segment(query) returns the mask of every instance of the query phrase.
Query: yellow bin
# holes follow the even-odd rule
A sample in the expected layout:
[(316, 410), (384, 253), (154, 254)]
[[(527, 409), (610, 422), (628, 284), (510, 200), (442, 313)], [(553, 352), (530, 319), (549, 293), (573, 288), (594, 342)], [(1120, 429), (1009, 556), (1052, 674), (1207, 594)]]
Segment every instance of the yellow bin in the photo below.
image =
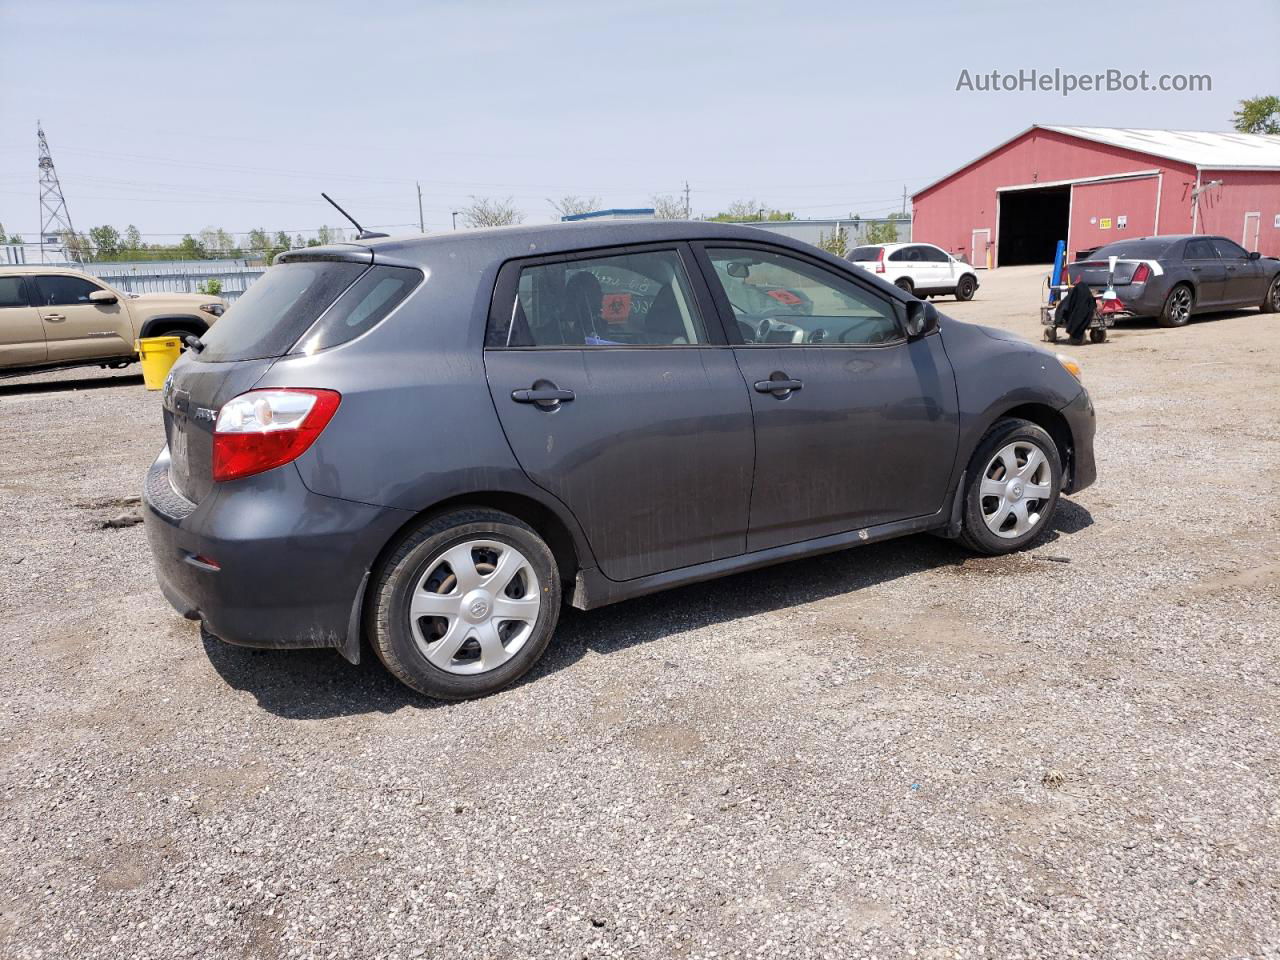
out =
[(146, 389), (155, 391), (162, 388), (170, 370), (180, 356), (182, 343), (179, 337), (173, 336), (143, 338), (135, 341), (134, 346), (140, 360)]

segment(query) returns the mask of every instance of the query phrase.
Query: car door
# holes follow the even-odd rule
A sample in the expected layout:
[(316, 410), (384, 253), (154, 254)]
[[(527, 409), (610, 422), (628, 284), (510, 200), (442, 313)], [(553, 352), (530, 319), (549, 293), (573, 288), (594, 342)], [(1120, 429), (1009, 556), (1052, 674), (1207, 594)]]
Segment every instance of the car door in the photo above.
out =
[(530, 480), (563, 502), (581, 524), (602, 572), (613, 580), (626, 580), (741, 554), (745, 550), (754, 448), (751, 402), (700, 275), (681, 245), (624, 248), (509, 262), (500, 273), (486, 336), (485, 367), (494, 404), (512, 450)]
[(20, 275), (0, 276), (0, 369), (38, 364), (47, 360), (47, 351), (42, 324), (38, 310), (31, 304), (28, 292), (29, 280)]
[(1216, 307), (1222, 304), (1225, 296), (1226, 268), (1210, 240), (1206, 238), (1194, 238), (1186, 242), (1183, 256), (1184, 262), (1191, 275), (1196, 287), (1196, 306), (1201, 307)]
[(34, 290), (48, 348), (48, 359), (52, 361), (105, 358), (127, 356), (134, 352), (126, 334), (131, 328), (123, 305), (116, 300), (109, 302), (93, 302), (89, 295), (101, 291), (115, 293), (85, 278), (67, 274), (39, 274), (34, 279)]
[(755, 422), (756, 456), (747, 547), (753, 551), (935, 513), (943, 507), (959, 440), (955, 379), (938, 334), (908, 341), (901, 330), (904, 313), (901, 303), (816, 259), (764, 244), (695, 244), (734, 345), (733, 351), (749, 389)]
[(951, 258), (946, 252), (939, 248), (930, 244), (925, 244), (919, 246), (929, 273), (929, 290), (950, 291), (954, 290), (956, 283), (956, 279)]
[(1225, 272), (1224, 304), (1256, 306), (1261, 303), (1265, 293), (1268, 280), (1258, 259), (1251, 259), (1243, 247), (1225, 238), (1216, 237), (1211, 240), (1224, 266)]

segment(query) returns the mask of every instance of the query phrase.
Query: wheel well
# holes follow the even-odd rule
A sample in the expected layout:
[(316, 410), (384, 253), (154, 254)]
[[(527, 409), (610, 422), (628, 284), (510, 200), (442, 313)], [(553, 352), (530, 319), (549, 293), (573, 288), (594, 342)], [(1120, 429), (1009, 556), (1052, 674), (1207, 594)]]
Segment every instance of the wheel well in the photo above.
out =
[(393, 552), (406, 535), (426, 520), (457, 509), (483, 507), (502, 511), (524, 521), (540, 535), (552, 551), (567, 595), (572, 592), (579, 565), (573, 536), (554, 512), (534, 499), (523, 495), (503, 492), (482, 492), (460, 495), (440, 502), (412, 517), (392, 536), (379, 554), (372, 567), (376, 571), (386, 556)]
[(1055, 442), (1063, 467), (1064, 487), (1069, 489), (1074, 463), (1074, 453), (1072, 436), (1069, 424), (1061, 413), (1049, 406), (1040, 404), (1027, 404), (1005, 411), (1000, 418), (1017, 418), (1026, 420), (1036, 424), (1046, 431)]
[(140, 337), (158, 336), (161, 331), (179, 330), (199, 336), (207, 331), (208, 325), (198, 318), (189, 316), (176, 316), (174, 317), (158, 317), (147, 320), (144, 324), (140, 333)]

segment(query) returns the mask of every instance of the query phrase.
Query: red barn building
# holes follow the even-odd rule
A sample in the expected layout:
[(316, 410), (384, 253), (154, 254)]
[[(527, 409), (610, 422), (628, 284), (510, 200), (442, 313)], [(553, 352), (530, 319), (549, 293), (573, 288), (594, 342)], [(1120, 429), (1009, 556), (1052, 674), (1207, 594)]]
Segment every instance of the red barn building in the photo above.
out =
[(1068, 255), (1125, 238), (1159, 234), (1200, 233), (1223, 235), (1267, 256), (1280, 256), (1280, 136), (1227, 133), (1036, 125), (914, 194), (912, 238), (964, 255), (978, 267), (1052, 262), (1057, 242), (1066, 239)]

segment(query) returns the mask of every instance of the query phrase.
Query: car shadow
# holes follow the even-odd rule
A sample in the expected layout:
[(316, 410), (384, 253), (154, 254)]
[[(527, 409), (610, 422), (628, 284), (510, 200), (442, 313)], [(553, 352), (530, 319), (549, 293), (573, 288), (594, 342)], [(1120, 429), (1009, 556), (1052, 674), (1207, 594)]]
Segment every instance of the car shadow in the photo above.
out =
[(143, 378), (139, 373), (130, 375), (16, 383), (10, 383), (0, 380), (0, 397), (33, 394), (99, 389), (123, 386), (137, 386), (143, 384)]
[[(923, 534), (799, 560), (680, 588), (586, 612), (565, 607), (553, 641), (543, 658), (516, 686), (521, 686), (573, 665), (589, 653), (604, 656), (674, 634), (829, 598), (926, 571), (963, 564), (974, 556), (953, 542)], [(389, 714), (402, 708), (433, 709), (449, 705), (417, 694), (392, 678), (366, 644), (359, 665), (353, 666), (332, 650), (255, 650), (229, 645), (205, 634), (203, 644), (211, 665), (232, 688), (251, 693), (264, 710), (286, 719), (309, 720), (378, 713)], [(1032, 552), (1087, 528), (1094, 521), (1084, 506), (1062, 499), (1049, 531)]]
[[(1161, 331), (1167, 329), (1177, 329), (1163, 327), (1155, 317), (1133, 317), (1118, 321), (1113, 329), (1114, 332), (1134, 331)], [(1259, 315), (1255, 308), (1238, 308), (1217, 312), (1193, 315), (1188, 325), (1193, 326), (1200, 323)]]

